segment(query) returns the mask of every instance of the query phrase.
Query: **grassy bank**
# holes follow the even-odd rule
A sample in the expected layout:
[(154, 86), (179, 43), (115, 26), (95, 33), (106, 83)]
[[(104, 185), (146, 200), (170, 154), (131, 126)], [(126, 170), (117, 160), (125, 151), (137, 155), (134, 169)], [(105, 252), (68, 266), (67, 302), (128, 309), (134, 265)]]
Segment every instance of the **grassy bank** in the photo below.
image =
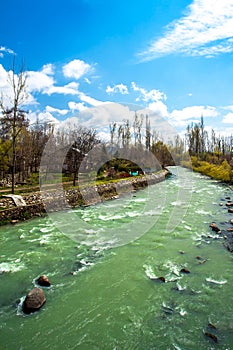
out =
[(192, 156), (190, 161), (183, 161), (181, 165), (187, 168), (191, 169), (196, 172), (198, 172), (204, 175), (206, 175), (214, 179), (228, 183), (233, 183), (233, 171), (231, 167), (227, 161), (223, 160), (220, 164), (216, 164), (210, 163), (206, 161), (199, 160), (196, 156)]

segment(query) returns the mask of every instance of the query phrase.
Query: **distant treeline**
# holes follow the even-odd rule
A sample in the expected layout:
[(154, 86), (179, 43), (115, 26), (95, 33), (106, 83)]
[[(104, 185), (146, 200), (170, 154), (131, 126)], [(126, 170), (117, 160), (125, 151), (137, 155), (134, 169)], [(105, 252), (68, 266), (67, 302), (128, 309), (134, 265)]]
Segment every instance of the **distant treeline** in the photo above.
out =
[[(9, 80), (11, 91), (8, 96), (1, 96), (0, 105), (0, 185), (11, 184), (13, 194), (15, 183), (29, 183), (38, 182), (38, 174), (45, 146), (49, 142), (50, 149), (45, 156), (48, 167), (56, 173), (56, 157), (60, 154), (63, 158), (62, 171), (64, 176), (68, 181), (72, 179), (75, 187), (80, 166), (88, 153), (98, 144), (102, 147), (101, 156), (108, 154), (107, 160), (105, 165), (101, 163), (101, 159), (97, 159), (98, 153), (91, 160), (101, 167), (99, 174), (107, 171), (107, 167), (119, 169), (126, 172), (132, 170), (138, 171), (134, 159), (138, 160), (142, 168), (153, 171), (164, 166), (179, 164), (190, 167), (214, 178), (229, 182), (233, 180), (232, 169), (233, 164), (232, 155), (232, 137), (217, 137), (213, 129), (210, 135), (205, 131), (203, 116), (199, 123), (188, 125), (184, 139), (178, 135), (173, 139), (166, 143), (156, 129), (152, 129), (149, 116), (135, 112), (133, 120), (125, 120), (120, 123), (113, 122), (109, 126), (109, 142), (107, 143), (99, 138), (97, 130), (85, 128), (80, 125), (70, 125), (64, 129), (55, 127), (51, 121), (41, 123), (38, 118), (34, 124), (29, 124), (27, 113), (22, 107), (27, 99), (26, 86), (27, 79), (23, 67), (17, 74), (14, 65), (9, 72)], [(123, 149), (128, 157), (126, 163), (124, 160), (124, 154), (118, 151)], [(156, 166), (149, 166), (156, 160)], [(86, 168), (90, 168), (87, 163)]]

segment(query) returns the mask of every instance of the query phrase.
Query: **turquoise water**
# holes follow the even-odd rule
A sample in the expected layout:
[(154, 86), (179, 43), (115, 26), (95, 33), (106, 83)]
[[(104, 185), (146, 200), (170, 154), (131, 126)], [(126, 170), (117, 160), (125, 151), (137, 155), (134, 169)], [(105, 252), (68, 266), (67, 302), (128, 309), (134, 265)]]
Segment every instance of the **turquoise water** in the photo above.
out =
[[(0, 227), (0, 284), (0, 349), (14, 350), (19, 349), (118, 349), (157, 349), (161, 350), (176, 349), (233, 349), (233, 307), (232, 276), (233, 256), (223, 246), (223, 240), (210, 231), (209, 222), (216, 221), (222, 229), (230, 226), (229, 221), (233, 214), (229, 214), (224, 206), (219, 206), (229, 195), (233, 200), (233, 195), (231, 189), (198, 174), (193, 174), (185, 169), (173, 168), (174, 176), (164, 182), (122, 198), (91, 207), (52, 215), (11, 226)], [(53, 285), (44, 291), (47, 301), (39, 312), (27, 316), (22, 313), (20, 303), (29, 290), (33, 288), (35, 279), (42, 274), (47, 274)], [(217, 335), (218, 344), (205, 336), (204, 331)], [(167, 283), (161, 283), (151, 279), (163, 276)], [(185, 275), (179, 271), (184, 267), (191, 272)], [(208, 323), (214, 324), (216, 329), (209, 329)]]

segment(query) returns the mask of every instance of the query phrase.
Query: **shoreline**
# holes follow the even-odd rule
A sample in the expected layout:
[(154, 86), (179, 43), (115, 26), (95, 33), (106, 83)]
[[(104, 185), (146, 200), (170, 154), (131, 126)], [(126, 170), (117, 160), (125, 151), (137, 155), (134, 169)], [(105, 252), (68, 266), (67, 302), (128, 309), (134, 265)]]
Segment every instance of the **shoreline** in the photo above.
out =
[(109, 200), (117, 198), (125, 194), (142, 189), (148, 186), (164, 181), (169, 172), (167, 169), (156, 173), (140, 177), (134, 177), (115, 182), (112, 182), (100, 185), (84, 188), (80, 191), (79, 189), (61, 190), (55, 190), (52, 192), (51, 190), (34, 192), (22, 196), (27, 205), (21, 206), (15, 206), (11, 198), (0, 198), (0, 204), (3, 210), (0, 210), (0, 225), (2, 226), (10, 223), (15, 224), (19, 222), (38, 217), (46, 216), (47, 212), (54, 212), (66, 210), (77, 207), (93, 205)]

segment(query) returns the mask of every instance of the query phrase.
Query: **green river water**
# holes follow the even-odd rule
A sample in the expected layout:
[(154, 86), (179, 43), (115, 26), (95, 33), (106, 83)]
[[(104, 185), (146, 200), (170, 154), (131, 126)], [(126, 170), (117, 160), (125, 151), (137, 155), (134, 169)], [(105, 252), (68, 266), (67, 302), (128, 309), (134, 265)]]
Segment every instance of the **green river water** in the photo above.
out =
[[(204, 349), (233, 349), (233, 255), (222, 246), (224, 240), (210, 230), (209, 223), (215, 220), (223, 229), (232, 225), (227, 223), (233, 215), (228, 213), (225, 205), (219, 206), (220, 202), (224, 203), (227, 197), (233, 198), (231, 189), (205, 177), (181, 168), (170, 168), (175, 175), (163, 182), (124, 197), (97, 205), (68, 212), (54, 214), (49, 217), (35, 219), (12, 226), (0, 227), (0, 346), (0, 350), (36, 349), (133, 350)], [(35, 279), (42, 274), (46, 274), (52, 283), (51, 287), (44, 290), (47, 302), (39, 312), (29, 315), (23, 315), (20, 302), (35, 284)], [(204, 331), (217, 335), (218, 343), (205, 336)], [(165, 277), (166, 283), (160, 283), (149, 278)], [(76, 238), (75, 233), (81, 231), (87, 236), (81, 243), (81, 233)], [(183, 274), (179, 271), (183, 268), (190, 270), (190, 274)], [(118, 232), (121, 237), (119, 247), (116, 242)], [(208, 323), (214, 324), (217, 329), (210, 329)], [(89, 226), (82, 226), (83, 222)], [(105, 235), (109, 238), (104, 240)]]

